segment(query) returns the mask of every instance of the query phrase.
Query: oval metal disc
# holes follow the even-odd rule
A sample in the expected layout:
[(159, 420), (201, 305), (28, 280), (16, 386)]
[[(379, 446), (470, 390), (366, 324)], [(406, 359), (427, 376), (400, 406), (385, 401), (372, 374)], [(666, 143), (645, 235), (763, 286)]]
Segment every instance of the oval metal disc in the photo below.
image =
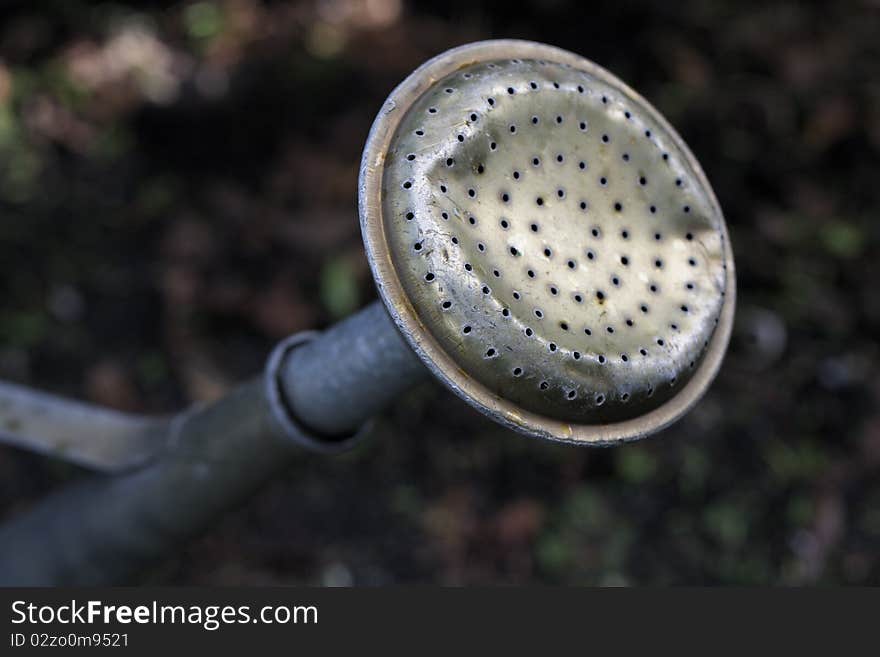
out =
[(381, 295), (400, 329), (431, 369), (463, 398), (508, 425), (532, 435), (574, 442), (608, 443), (643, 436), (670, 423), (694, 402), (715, 375), (728, 340), (734, 304), (733, 263), (721, 210), (704, 174), (679, 136), (645, 100), (596, 64), (555, 48), (529, 42), (499, 41), (469, 45), (445, 53), (421, 67), (393, 92), (374, 124), (363, 158), (360, 195), (362, 230)]

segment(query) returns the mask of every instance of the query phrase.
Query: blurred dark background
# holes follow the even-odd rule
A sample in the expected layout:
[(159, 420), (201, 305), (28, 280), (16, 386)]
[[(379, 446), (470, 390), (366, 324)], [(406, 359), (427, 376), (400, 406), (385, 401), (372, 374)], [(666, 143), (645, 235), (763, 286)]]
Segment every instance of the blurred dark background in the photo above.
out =
[[(735, 339), (723, 369), (707, 396), (683, 421), (649, 441), (613, 449), (581, 449), (534, 442), (500, 429), (435, 384), (412, 390), (379, 420), (373, 439), (354, 453), (335, 459), (305, 455), (280, 479), (197, 541), (142, 577), (144, 582), (176, 584), (381, 584), (396, 583), (787, 584), (880, 583), (880, 221), (880, 2), (656, 2), (349, 0), (86, 3), (74, 2), (3, 2), (0, 16), (0, 377), (139, 413), (162, 412), (219, 396), (235, 382), (259, 371), (272, 344), (291, 332), (328, 325), (375, 298), (359, 235), (356, 202), (357, 168), (368, 129), (386, 94), (416, 66), (447, 47), (488, 37), (520, 37), (552, 43), (593, 59), (635, 87), (672, 121), (702, 163), (726, 212), (738, 266), (739, 304)], [(5, 448), (0, 449), (0, 509), (8, 517), (82, 472), (69, 466)]]

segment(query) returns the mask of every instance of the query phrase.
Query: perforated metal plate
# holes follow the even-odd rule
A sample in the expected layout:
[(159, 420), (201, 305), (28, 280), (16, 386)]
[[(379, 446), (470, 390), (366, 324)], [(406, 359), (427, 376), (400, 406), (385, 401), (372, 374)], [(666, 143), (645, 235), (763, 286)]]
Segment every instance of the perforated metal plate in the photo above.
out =
[(558, 440), (605, 443), (642, 436), (667, 424), (693, 403), (714, 375), (726, 347), (733, 309), (734, 271), (721, 210), (701, 169), (677, 134), (647, 102), (610, 74), (582, 58), (548, 46), (525, 42), (500, 41), (474, 44), (445, 53), (417, 70), (391, 95), (375, 123), (364, 154), (360, 193), (362, 228), (379, 290), (398, 326), (433, 371), (465, 399), (515, 429)]

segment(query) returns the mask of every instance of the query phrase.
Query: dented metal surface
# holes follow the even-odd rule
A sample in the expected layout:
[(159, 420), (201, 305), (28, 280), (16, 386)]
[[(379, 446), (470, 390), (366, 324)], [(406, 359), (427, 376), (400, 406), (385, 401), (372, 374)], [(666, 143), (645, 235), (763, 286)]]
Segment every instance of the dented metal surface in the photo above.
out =
[(609, 442), (641, 436), (667, 424), (692, 404), (712, 378), (726, 346), (733, 309), (733, 266), (722, 213), (701, 169), (676, 133), (646, 101), (604, 70), (576, 56), (541, 44), (504, 41), (474, 44), (445, 53), (421, 68), (392, 93), (395, 114), (380, 113), (367, 143), (361, 177), (361, 226), (381, 294), (400, 329), (434, 372), (463, 398), (502, 422), (527, 433), (574, 442)]

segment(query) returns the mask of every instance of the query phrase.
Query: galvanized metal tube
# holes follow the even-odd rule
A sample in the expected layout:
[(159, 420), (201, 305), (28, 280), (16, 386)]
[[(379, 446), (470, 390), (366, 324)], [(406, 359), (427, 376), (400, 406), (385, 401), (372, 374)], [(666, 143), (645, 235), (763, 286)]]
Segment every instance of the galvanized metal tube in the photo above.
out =
[(356, 430), (364, 421), (392, 402), (402, 392), (427, 377), (428, 371), (399, 333), (381, 303), (375, 302), (362, 311), (327, 330), (322, 336), (292, 352), (281, 370), (281, 383), (285, 399), (293, 415), (310, 430), (326, 437), (345, 436)]
[(269, 423), (260, 382), (246, 384), (215, 405), (181, 418), (174, 445), (150, 466), (123, 476), (94, 478), (69, 486), (39, 503), (35, 509), (0, 528), (0, 582), (2, 586), (119, 583), (144, 564), (163, 555), (184, 540), (202, 531), (231, 505), (244, 498), (287, 463), (295, 449), (273, 431)]
[(173, 421), (167, 447), (148, 466), (124, 475), (96, 477), (61, 490), (0, 528), (0, 585), (38, 585), (123, 583), (142, 567), (208, 527), (230, 507), (240, 502), (284, 467), (299, 453), (298, 447), (311, 444), (320, 449), (321, 435), (289, 435), (308, 427), (327, 436), (347, 438), (370, 417), (425, 374), (422, 364), (406, 348), (381, 305), (374, 305), (290, 352), (279, 368), (285, 409), (293, 414), (288, 424), (279, 423), (264, 379), (248, 383), (213, 405), (184, 413)]

